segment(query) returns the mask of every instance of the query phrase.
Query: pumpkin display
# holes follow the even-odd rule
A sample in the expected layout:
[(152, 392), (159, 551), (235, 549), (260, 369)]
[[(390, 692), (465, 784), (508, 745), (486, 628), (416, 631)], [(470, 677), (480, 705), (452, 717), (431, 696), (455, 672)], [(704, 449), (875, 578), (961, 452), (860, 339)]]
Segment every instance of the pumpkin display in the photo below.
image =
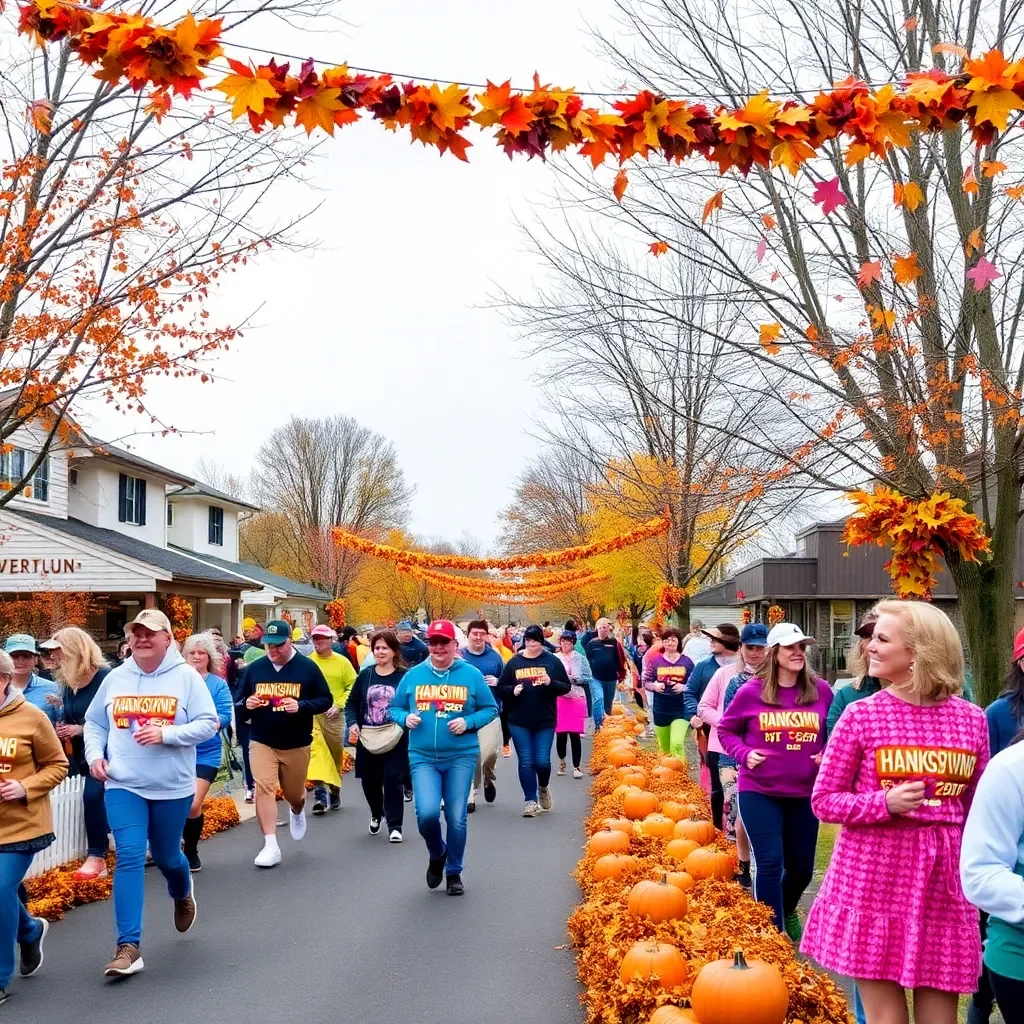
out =
[(676, 756), (672, 755), (662, 755), (659, 760), (660, 765), (677, 772), (681, 772), (685, 770), (686, 766), (683, 760)]
[(642, 834), (662, 838), (671, 839), (673, 833), (674, 823), (672, 819), (661, 814), (650, 814), (640, 821), (640, 830)]
[(672, 839), (666, 845), (664, 851), (664, 856), (676, 861), (685, 862), (686, 858), (696, 851), (701, 849), (700, 845), (693, 840), (681, 839)]
[(658, 882), (647, 880), (639, 882), (630, 889), (627, 901), (627, 910), (634, 916), (646, 918), (656, 923), (677, 919), (684, 917), (688, 907), (688, 898), (682, 890), (669, 884), (664, 880)]
[(649, 1019), (649, 1024), (699, 1024), (698, 1019), (691, 1009), (665, 1004), (657, 1009)]
[(622, 832), (628, 835), (632, 835), (634, 828), (634, 824), (630, 819), (618, 817), (619, 818), (607, 818), (602, 820), (602, 829)]
[(661, 813), (676, 822), (690, 819), (697, 813), (697, 808), (692, 804), (684, 803), (672, 800), (667, 800), (662, 802)]
[(731, 880), (735, 873), (735, 864), (731, 854), (712, 848), (707, 847), (696, 850), (688, 855), (684, 862), (684, 869), (696, 880), (715, 878), (726, 880)]
[(688, 963), (678, 948), (671, 944), (648, 939), (636, 942), (624, 956), (620, 969), (620, 981), (625, 984), (634, 979), (643, 979), (656, 978), (661, 988), (669, 990), (685, 983), (688, 975)]
[(759, 960), (746, 961), (742, 951), (737, 950), (732, 960), (724, 959), (705, 964), (694, 981), (690, 998), (692, 1007), (700, 1024), (784, 1024), (789, 1009), (789, 993), (782, 975), (775, 966)]
[(595, 861), (593, 872), (594, 880), (600, 880), (612, 878), (619, 878), (625, 873), (638, 865), (637, 858), (631, 855), (623, 854), (606, 854)]
[(667, 884), (675, 886), (685, 892), (692, 888), (695, 884), (693, 877), (684, 871), (666, 871), (663, 877)]
[(692, 818), (688, 820), (681, 820), (676, 823), (674, 833), (674, 838), (695, 840), (700, 846), (705, 846), (713, 842), (715, 838), (715, 828), (711, 822)]
[(624, 798), (627, 793), (637, 788), (624, 783), (619, 784), (612, 792), (612, 796), (616, 798)]
[(625, 711), (621, 704), (613, 704), (609, 713), (612, 717), (620, 717), (625, 716)]
[(625, 784), (636, 787), (641, 789), (646, 788), (648, 782), (646, 773), (641, 769), (633, 768), (622, 777)]
[(628, 853), (630, 848), (630, 840), (628, 835), (621, 831), (611, 830), (602, 830), (593, 834), (588, 841), (587, 848), (589, 852), (599, 857), (611, 853)]
[(607, 757), (609, 762), (614, 766), (632, 765), (637, 763), (638, 756), (635, 750), (617, 746), (609, 750)]
[(635, 820), (642, 819), (658, 810), (658, 798), (652, 793), (646, 790), (632, 789), (623, 796), (623, 812), (626, 817)]

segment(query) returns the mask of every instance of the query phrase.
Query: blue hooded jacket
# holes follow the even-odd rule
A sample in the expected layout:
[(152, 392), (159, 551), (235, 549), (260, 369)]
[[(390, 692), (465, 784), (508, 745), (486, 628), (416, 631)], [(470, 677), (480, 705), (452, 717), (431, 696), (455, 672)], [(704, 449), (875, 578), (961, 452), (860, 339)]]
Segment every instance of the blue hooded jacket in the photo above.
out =
[[(408, 729), (410, 764), (449, 760), (461, 756), (476, 757), (479, 751), (477, 731), (495, 718), (498, 711), (495, 699), (481, 672), (458, 657), (449, 668), (442, 672), (435, 671), (429, 658), (404, 674), (389, 706), (390, 717), (405, 729), (408, 715), (415, 713), (422, 719), (416, 728)], [(466, 721), (467, 730), (460, 735), (453, 734), (448, 727), (449, 721), (460, 716)]]

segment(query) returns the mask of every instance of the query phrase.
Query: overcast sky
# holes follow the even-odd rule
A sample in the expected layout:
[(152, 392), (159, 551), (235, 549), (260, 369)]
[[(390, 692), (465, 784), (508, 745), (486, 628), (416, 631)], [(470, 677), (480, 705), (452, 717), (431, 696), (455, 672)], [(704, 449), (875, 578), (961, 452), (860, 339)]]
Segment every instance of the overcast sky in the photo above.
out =
[[(366, 118), (322, 144), (310, 169), (310, 187), (279, 190), (281, 215), (323, 202), (304, 234), (317, 243), (308, 253), (271, 252), (254, 267), (233, 276), (209, 306), (214, 316), (232, 322), (262, 304), (245, 339), (217, 361), (218, 383), (155, 387), (152, 404), (179, 428), (202, 432), (168, 439), (139, 437), (131, 442), (138, 453), (175, 469), (193, 471), (199, 456), (213, 457), (235, 472), (245, 471), (266, 433), (292, 415), (348, 414), (391, 439), (416, 490), (411, 527), (418, 533), (456, 538), (466, 531), (490, 546), (497, 536), (496, 512), (509, 502), (513, 480), (537, 446), (528, 433), (540, 399), (529, 378), (537, 366), (528, 362), (497, 312), (486, 307), (500, 286), (522, 294), (537, 270), (515, 227), (554, 184), (542, 162), (509, 161), (488, 136), (471, 129), (470, 165), (424, 148)], [(302, 35), (245, 25), (230, 38), (255, 46), (375, 69), (473, 82), (513, 80), (514, 85), (528, 85), (536, 68), (545, 82), (584, 89), (614, 87), (613, 73), (598, 56), (576, 0), (490, 0), (486, 4), (452, 0), (349, 0), (338, 7), (351, 26)], [(612, 0), (587, 0), (588, 22), (606, 28), (611, 24)], [(99, 437), (117, 437), (124, 421), (101, 418), (93, 424)]]

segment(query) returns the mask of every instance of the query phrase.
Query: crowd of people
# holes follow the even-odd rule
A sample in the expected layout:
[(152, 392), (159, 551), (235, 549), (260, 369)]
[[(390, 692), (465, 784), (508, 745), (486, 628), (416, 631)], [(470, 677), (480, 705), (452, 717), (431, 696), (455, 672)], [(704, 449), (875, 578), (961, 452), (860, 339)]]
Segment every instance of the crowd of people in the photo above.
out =
[[(176, 929), (185, 933), (194, 923), (203, 801), (223, 762), (223, 734), (232, 728), (242, 749), (247, 800), (253, 800), (263, 842), (253, 863), (268, 870), (281, 862), (276, 803), (284, 798), (292, 840), (305, 837), (308, 782), (314, 817), (341, 808), (344, 746), (350, 744), (369, 815), (369, 833), (402, 843), (406, 802), (411, 801), (427, 852), (426, 885), (462, 895), (469, 813), (498, 797), (498, 764), (514, 750), (526, 819), (554, 810), (552, 750), (558, 758), (557, 774), (582, 779), (582, 741), (589, 718), (598, 729), (616, 699), (646, 709), (659, 750), (685, 760), (690, 729), (707, 775), (714, 824), (738, 843), (737, 881), (770, 908), (775, 925), (827, 969), (855, 978), (857, 1020), (881, 1024), (908, 1022), (907, 989), (918, 1021), (955, 1023), (958, 993), (973, 992), (969, 1024), (985, 1024), (997, 1003), (1007, 1024), (1024, 1022), (1024, 743), (1024, 629), (1016, 638), (1006, 692), (984, 712), (964, 697), (964, 657), (958, 634), (945, 613), (924, 602), (882, 601), (858, 624), (848, 685), (834, 689), (811, 669), (814, 639), (793, 623), (731, 625), (624, 633), (605, 618), (583, 633), (575, 624), (496, 628), (485, 620), (432, 622), (420, 640), (409, 621), (365, 635), (318, 625), (308, 635), (282, 620), (250, 625), (229, 647), (215, 630), (191, 636), (179, 649), (164, 613), (146, 608), (126, 628), (127, 649), (111, 669), (87, 632), (68, 626), (41, 643), (21, 633), (7, 638), (0, 660), (0, 998), (14, 975), (16, 947), (23, 978), (39, 969), (47, 924), (28, 915), (20, 886), (35, 854), (54, 840), (48, 795), (69, 771), (87, 776), (83, 793), (88, 852), (78, 876), (97, 879), (107, 871), (108, 835), (115, 839), (114, 904), (116, 951), (104, 974), (118, 978), (142, 971), (143, 877), (148, 855), (165, 877)], [(804, 923), (797, 907), (811, 881), (821, 822), (842, 826), (825, 878)]]

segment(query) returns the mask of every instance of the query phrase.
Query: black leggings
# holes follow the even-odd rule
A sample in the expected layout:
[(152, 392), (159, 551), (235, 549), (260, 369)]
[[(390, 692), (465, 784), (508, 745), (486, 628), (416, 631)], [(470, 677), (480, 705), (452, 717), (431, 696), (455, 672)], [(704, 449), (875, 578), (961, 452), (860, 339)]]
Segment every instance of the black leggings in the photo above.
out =
[(710, 800), (712, 813), (712, 819), (716, 829), (723, 830), (724, 800), (724, 792), (720, 776), (719, 762), (721, 754), (709, 750), (705, 756), (705, 762), (708, 768), (711, 786)]
[(996, 1001), (1002, 1014), (1005, 1024), (1024, 1024), (1024, 981), (1010, 979), (989, 970), (989, 977)]
[(386, 818), (389, 831), (395, 829), (402, 830), (404, 811), (403, 777), (408, 768), (408, 755), (404, 745), (384, 754), (374, 754), (364, 750), (359, 751), (359, 769), (363, 792), (373, 818)]
[(572, 758), (573, 766), (578, 769), (581, 764), (581, 738), (580, 734), (574, 732), (570, 733), (560, 732), (556, 734), (556, 750), (559, 760), (564, 761), (566, 756), (567, 744), (567, 738), (571, 744)]
[(511, 743), (511, 732), (509, 726), (507, 714), (507, 710), (503, 707), (499, 714), (502, 733), (502, 740), (503, 746), (509, 746)]
[[(983, 964), (977, 985), (977, 989), (971, 998), (974, 1006), (986, 1020), (991, 1015), (994, 1003), (994, 996), (988, 970)], [(987, 931), (988, 914), (982, 911), (979, 915), (982, 944), (984, 945)]]

